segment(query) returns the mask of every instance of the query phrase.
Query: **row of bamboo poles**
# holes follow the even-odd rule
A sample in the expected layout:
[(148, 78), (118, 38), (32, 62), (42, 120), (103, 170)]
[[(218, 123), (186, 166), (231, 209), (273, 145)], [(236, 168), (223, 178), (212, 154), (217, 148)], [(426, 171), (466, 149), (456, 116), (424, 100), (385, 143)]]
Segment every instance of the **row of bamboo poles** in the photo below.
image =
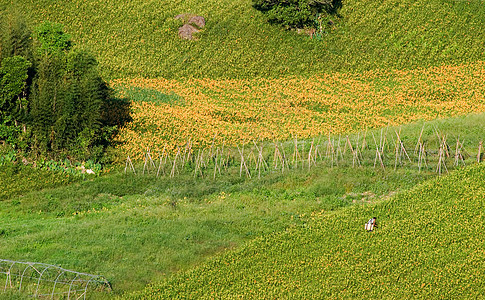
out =
[[(328, 136), (310, 140), (300, 140), (296, 137), (290, 142), (270, 142), (255, 141), (234, 147), (216, 146), (212, 144), (210, 148), (200, 149), (193, 149), (190, 139), (184, 147), (179, 147), (175, 155), (171, 155), (164, 149), (155, 160), (147, 147), (143, 167), (142, 174), (154, 174), (172, 178), (183, 173), (192, 172), (194, 177), (206, 177), (211, 176), (215, 178), (229, 172), (234, 173), (239, 167), (239, 176), (256, 177), (260, 178), (265, 172), (274, 171), (286, 172), (291, 169), (306, 168), (310, 169), (320, 164), (326, 165), (330, 167), (347, 166), (358, 167), (371, 165), (375, 168), (387, 169), (405, 167), (432, 170), (441, 175), (451, 167), (465, 166), (466, 162), (475, 161), (479, 162), (483, 160), (484, 151), (482, 140), (470, 148), (478, 147), (476, 155), (469, 153), (464, 146), (465, 142), (458, 136), (450, 144), (448, 136), (440, 133), (435, 127), (434, 149), (431, 141), (427, 142), (423, 137), (424, 126), (413, 148), (406, 148), (405, 142), (401, 138), (401, 129), (395, 129), (393, 133), (389, 133), (389, 128), (380, 130), (380, 134), (368, 133), (358, 133), (355, 137), (343, 136)], [(132, 161), (128, 155), (125, 166), (125, 173), (131, 172), (137, 174)]]

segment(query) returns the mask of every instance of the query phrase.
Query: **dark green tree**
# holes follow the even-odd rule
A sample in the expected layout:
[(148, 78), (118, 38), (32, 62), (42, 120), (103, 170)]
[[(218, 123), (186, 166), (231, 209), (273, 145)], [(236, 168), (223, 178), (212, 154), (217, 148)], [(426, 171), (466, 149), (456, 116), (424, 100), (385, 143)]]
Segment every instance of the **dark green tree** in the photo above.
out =
[(56, 131), (54, 124), (57, 117), (59, 106), (59, 102), (62, 98), (62, 89), (61, 84), (63, 59), (56, 56), (52, 56), (44, 55), (36, 61), (36, 75), (33, 81), (32, 90), (32, 94), (30, 98), (30, 115), (32, 130), (32, 147), (36, 156), (41, 155), (45, 155), (52, 149), (51, 145), (55, 137)]
[[(88, 159), (92, 158), (97, 159), (101, 158), (107, 147), (111, 142), (117, 128), (124, 122), (129, 121), (129, 103), (115, 99), (112, 91), (99, 74), (97, 61), (93, 55), (81, 49), (74, 47), (69, 35), (64, 32), (61, 24), (45, 22), (37, 26), (32, 33), (19, 15), (0, 16), (0, 100), (0, 139), (37, 157)], [(113, 112), (121, 113), (119, 117)]]
[(112, 136), (115, 127), (103, 121), (105, 105), (112, 98), (112, 93), (104, 80), (100, 77), (97, 67), (97, 61), (91, 54), (81, 49), (74, 47), (68, 38), (56, 24), (44, 23), (37, 27), (34, 36), (38, 47), (36, 52), (39, 58), (37, 62), (37, 73), (33, 83), (32, 104), (33, 136), (34, 140), (33, 147), (37, 154), (44, 155), (48, 153), (55, 156), (69, 156), (81, 159), (86, 159), (90, 157), (100, 157)]
[(73, 45), (70, 35), (66, 34), (63, 30), (63, 26), (61, 24), (49, 22), (43, 22), (35, 28), (34, 37), (38, 44), (37, 47), (37, 52), (41, 54), (51, 54), (70, 50)]
[(58, 119), (58, 124), (55, 128), (64, 128), (64, 133), (62, 139), (67, 143), (63, 146), (69, 148), (74, 152), (81, 156), (86, 155), (95, 155), (100, 152), (103, 146), (107, 144), (105, 133), (109, 129), (102, 119), (104, 104), (112, 96), (111, 91), (105, 82), (101, 78), (97, 69), (97, 60), (89, 53), (80, 49), (75, 49), (68, 53), (66, 61), (66, 73), (63, 81), (66, 89), (63, 110)]
[(325, 13), (335, 13), (336, 9), (341, 5), (341, 0), (253, 0), (253, 7), (265, 13), (267, 18), (270, 23), (280, 24), (290, 28), (299, 28), (315, 26), (315, 20), (318, 14)]

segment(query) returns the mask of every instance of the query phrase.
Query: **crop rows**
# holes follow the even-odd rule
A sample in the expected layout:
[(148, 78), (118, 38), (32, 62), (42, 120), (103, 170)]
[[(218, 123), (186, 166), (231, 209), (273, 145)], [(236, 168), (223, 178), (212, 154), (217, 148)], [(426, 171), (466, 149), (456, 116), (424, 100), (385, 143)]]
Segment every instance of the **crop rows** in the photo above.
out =
[[(298, 216), (304, 224), (290, 228), (286, 231), (256, 239), (240, 249), (223, 254), (187, 272), (178, 274), (141, 292), (132, 295), (131, 299), (212, 299), (216, 298), (233, 299), (257, 298), (262, 299), (285, 298), (336, 298), (341, 299), (370, 297), (383, 298), (476, 298), (483, 294), (485, 248), (482, 238), (484, 222), (483, 206), (485, 197), (485, 190), (483, 184), (485, 165), (481, 164), (455, 172), (449, 176), (430, 181), (408, 192), (399, 194), (388, 201), (362, 207), (355, 206), (336, 212), (323, 211)], [(372, 232), (364, 231), (364, 224), (371, 216), (376, 216), (380, 222), (378, 228)]]
[(309, 78), (294, 77), (281, 79), (230, 80), (192, 79), (184, 80), (144, 79), (120, 80), (111, 82), (121, 97), (129, 97), (133, 102), (133, 121), (120, 132), (119, 139), (123, 143), (120, 147), (123, 157), (129, 156), (136, 159), (142, 159), (148, 147), (154, 153), (175, 153), (178, 147), (184, 147), (189, 140), (194, 148), (208, 147), (214, 143), (235, 146), (254, 140), (287, 140), (295, 137), (304, 138), (326, 134), (336, 134), (402, 124), (415, 121), (449, 117), (485, 111), (485, 63), (480, 62), (472, 65), (447, 66), (407, 71), (376, 71), (359, 74), (343, 73), (313, 76)]

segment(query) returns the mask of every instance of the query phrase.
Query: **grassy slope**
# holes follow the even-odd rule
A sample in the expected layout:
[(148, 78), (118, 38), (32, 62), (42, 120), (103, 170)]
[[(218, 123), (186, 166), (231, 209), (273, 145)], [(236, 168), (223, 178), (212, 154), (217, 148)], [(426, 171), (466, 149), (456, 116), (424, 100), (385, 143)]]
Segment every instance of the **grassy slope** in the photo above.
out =
[[(333, 17), (337, 25), (319, 41), (265, 23), (263, 16), (252, 8), (250, 0), (211, 0), (199, 1), (139, 0), (120, 3), (115, 0), (64, 1), (58, 0), (29, 1), (25, 0), (0, 0), (0, 8), (17, 7), (31, 16), (33, 23), (48, 20), (63, 23), (76, 42), (91, 49), (99, 57), (104, 74), (111, 78), (144, 77), (182, 78), (194, 76), (200, 78), (227, 78), (278, 77), (282, 75), (310, 75), (323, 72), (357, 70), (371, 70), (376, 68), (410, 68), (441, 64), (456, 64), (484, 59), (485, 30), (481, 24), (485, 16), (485, 8), (481, 1), (459, 1), (449, 0), (417, 1), (409, 0), (403, 1), (389, 0), (372, 2), (355, 0), (344, 1), (340, 19)], [(177, 36), (177, 28), (181, 25), (172, 17), (185, 11), (206, 16), (207, 25), (198, 42), (181, 41)]]
[[(63, 23), (76, 42), (95, 51), (107, 78), (123, 77), (118, 87), (134, 86), (156, 98), (155, 104), (137, 100), (138, 95), (129, 94), (134, 101), (134, 121), (122, 131), (121, 139), (129, 142), (120, 146), (123, 160), (128, 153), (131, 157), (142, 158), (147, 147), (156, 153), (166, 148), (174, 151), (189, 140), (202, 147), (211, 145), (215, 135), (220, 142), (235, 144), (252, 139), (287, 139), (294, 135), (304, 137), (327, 133), (330, 129), (336, 133), (454, 115), (483, 110), (485, 94), (482, 82), (485, 77), (484, 64), (475, 62), (484, 59), (485, 35), (481, 22), (485, 17), (485, 7), (478, 1), (401, 1), (391, 0), (370, 2), (353, 0), (345, 1), (336, 29), (319, 41), (266, 24), (260, 13), (251, 8), (251, 0), (132, 1), (121, 3), (115, 0), (63, 1), (55, 0), (25, 1), (0, 0), (0, 7), (21, 7), (35, 23), (46, 19)], [(177, 23), (172, 16), (189, 11), (207, 16), (207, 27), (197, 42), (182, 41), (177, 38)], [(186, 76), (195, 76), (203, 80), (185, 80)], [(247, 78), (235, 81), (217, 78)], [(447, 64), (438, 68), (426, 68), (438, 64)], [(417, 68), (406, 72), (401, 68)], [(273, 76), (280, 79), (260, 79)], [(139, 80), (146, 76), (152, 80)]]
[[(300, 223), (299, 215), (322, 210), (329, 211), (352, 204), (352, 200), (368, 199), (362, 193), (367, 192), (374, 197), (379, 197), (395, 190), (409, 188), (433, 174), (403, 171), (384, 173), (371, 169), (355, 170), (351, 169), (333, 170), (319, 168), (310, 172), (298, 171), (289, 176), (273, 175), (263, 179), (246, 182), (237, 178), (226, 180), (193, 180), (185, 177), (177, 179), (157, 179), (152, 176), (137, 176), (111, 175), (61, 188), (33, 192), (1, 202), (0, 213), (0, 258), (24, 261), (33, 261), (56, 264), (68, 269), (106, 276), (112, 283), (116, 293), (138, 290), (148, 283), (153, 283), (176, 271), (195, 265), (210, 255), (241, 244), (256, 237), (283, 230), (289, 226)], [(355, 193), (351, 198), (341, 198), (347, 191)]]
[[(478, 244), (476, 253), (437, 247), (438, 252), (420, 251), (431, 248), (426, 241), (441, 242), (424, 231), (423, 226), (411, 227), (414, 208), (433, 204), (429, 218), (420, 210), (418, 226), (436, 222), (432, 230), (449, 232), (453, 223), (441, 220), (452, 208), (444, 196), (442, 210), (434, 202), (404, 202), (407, 206), (399, 206), (397, 200), (376, 206), (350, 209), (340, 214), (294, 220), (300, 214), (342, 206), (338, 199), (349, 184), (346, 179), (371, 181), (355, 187), (356, 193), (376, 189), (382, 194), (398, 187), (408, 187), (424, 179), (419, 176), (405, 174), (393, 179), (347, 171), (358, 178), (348, 177), (343, 173), (311, 177), (282, 178), (279, 185), (264, 181), (263, 186), (250, 186), (228, 198), (219, 193), (228, 187), (213, 187), (207, 180), (195, 188), (192, 181), (159, 184), (156, 180), (144, 179), (123, 180), (119, 175), (58, 189), (29, 193), (2, 203), (0, 210), (0, 257), (56, 263), (68, 268), (107, 275), (119, 291), (133, 290), (179, 269), (184, 268), (219, 250), (263, 234), (293, 226), (287, 233), (256, 240), (246, 248), (223, 257), (230, 266), (232, 259), (241, 263), (241, 270), (221, 268), (224, 273), (213, 273), (218, 260), (192, 272), (187, 276), (199, 276), (201, 272), (221, 275), (219, 284), (231, 287), (225, 280), (234, 272), (240, 279), (249, 278), (257, 282), (237, 281), (232, 290), (220, 290), (221, 294), (249, 293), (249, 286), (277, 295), (284, 295), (284, 287), (292, 294), (304, 296), (305, 291), (319, 293), (338, 291), (356, 297), (366, 293), (380, 293), (382, 281), (398, 289), (395, 297), (420, 290), (424, 293), (437, 291), (432, 285), (433, 271), (442, 272), (450, 284), (480, 282), (480, 274), (472, 275), (483, 251)], [(322, 72), (422, 67), (439, 64), (456, 64), (484, 60), (484, 30), (482, 24), (485, 7), (478, 1), (398, 1), (368, 2), (352, 0), (346, 2), (335, 31), (320, 42), (265, 24), (261, 16), (250, 8), (250, 1), (128, 1), (28, 1), (0, 0), (0, 8), (19, 7), (36, 23), (45, 19), (63, 23), (76, 42), (93, 50), (100, 60), (103, 72), (109, 78), (150, 77), (249, 78), (254, 76), (309, 75)], [(207, 16), (208, 24), (197, 43), (181, 41), (176, 37), (177, 24), (172, 16), (188, 11)], [(476, 226), (462, 227), (473, 232), (455, 231), (441, 237), (446, 243), (459, 245), (476, 236)], [(371, 236), (373, 243), (361, 232), (362, 222), (376, 212), (382, 221), (382, 227)], [(336, 191), (330, 202), (307, 202), (314, 195), (307, 188), (324, 191), (330, 179), (342, 180), (327, 187)], [(184, 274), (165, 283), (169, 293), (178, 293)], [(188, 194), (196, 189), (207, 190), (196, 195), (199, 201), (183, 201), (184, 194), (173, 191), (186, 190)], [(481, 203), (471, 201), (469, 206), (463, 206), (463, 214), (471, 218)], [(187, 291), (206, 293), (192, 279)], [(321, 285), (327, 281), (335, 288), (321, 292)], [(272, 258), (285, 251), (291, 254), (275, 262)], [(252, 253), (265, 258), (260, 263), (250, 260)], [(374, 266), (375, 278), (361, 275)], [(479, 196), (484, 190), (466, 182)], [(387, 218), (386, 208), (398, 211)], [(283, 201), (280, 196), (286, 189), (289, 198)], [(317, 287), (307, 278), (319, 278)], [(201, 277), (206, 285), (215, 278)], [(391, 269), (396, 271), (392, 277), (384, 272)], [(462, 269), (463, 277), (451, 276)], [(468, 253), (471, 261), (459, 260)], [(321, 266), (332, 266), (327, 274)], [(448, 189), (454, 181), (444, 181)], [(427, 258), (438, 262), (432, 267)], [(172, 209), (175, 198), (178, 209)], [(200, 202), (205, 197), (212, 203)], [(336, 228), (338, 233), (328, 236)], [(304, 253), (305, 247), (314, 249)], [(319, 230), (308, 230), (308, 225)], [(330, 237), (325, 243), (317, 242)], [(451, 177), (457, 181), (467, 179)], [(393, 280), (399, 275), (402, 281)]]
[[(214, 258), (208, 263), (149, 288), (133, 297), (138, 299), (187, 298), (191, 299), (212, 298), (303, 298), (411, 298), (474, 298), (484, 294), (485, 245), (482, 238), (485, 219), (483, 208), (485, 204), (485, 164), (480, 164), (458, 171), (448, 176), (430, 181), (391, 199), (374, 205), (356, 206), (333, 213), (314, 213), (304, 218), (302, 223), (284, 232), (258, 238), (242, 248)], [(371, 216), (377, 216), (380, 226), (373, 233), (365, 232), (363, 225)]]
[[(62, 175), (54, 175), (43, 183), (38, 180), (42, 173), (23, 177), (24, 193), (12, 189), (25, 170), (0, 169), (0, 180), (11, 193), (4, 193), (4, 201), (0, 202), (0, 258), (53, 263), (68, 269), (105, 275), (112, 283), (116, 293), (139, 290), (147, 283), (154, 283), (179, 270), (185, 270), (201, 262), (209, 256), (259, 237), (307, 223), (307, 216), (315, 212), (337, 210), (355, 203), (372, 202), (397, 190), (406, 190), (434, 175), (435, 163), (430, 163), (430, 168), (421, 173), (414, 167), (382, 172), (371, 167), (359, 168), (331, 168), (321, 165), (309, 171), (305, 167), (282, 175), (279, 171), (264, 175), (261, 180), (239, 178), (239, 164), (226, 176), (213, 181), (211, 172), (207, 178), (193, 178), (193, 172), (175, 178), (125, 175), (117, 172), (93, 179), (75, 182), (68, 186), (52, 188), (51, 184), (63, 179)], [(485, 114), (430, 122), (422, 136), (430, 148), (437, 142), (433, 128), (438, 129), (451, 140), (460, 132), (460, 138), (466, 140), (470, 154), (476, 152), (476, 142), (484, 135), (483, 120)], [(402, 137), (405, 145), (412, 148), (423, 124), (403, 126)], [(386, 161), (393, 166), (393, 154), (391, 150), (386, 155)]]

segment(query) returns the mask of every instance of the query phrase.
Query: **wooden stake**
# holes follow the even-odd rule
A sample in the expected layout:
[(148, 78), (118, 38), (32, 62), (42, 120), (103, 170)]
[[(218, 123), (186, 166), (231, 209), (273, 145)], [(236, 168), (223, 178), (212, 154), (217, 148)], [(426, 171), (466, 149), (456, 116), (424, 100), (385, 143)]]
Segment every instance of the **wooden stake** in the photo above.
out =
[(217, 134), (218, 133), (214, 134), (213, 140), (210, 148), (209, 156), (211, 159), (213, 155), (212, 152), (215, 142), (215, 139)]
[[(145, 172), (145, 167), (147, 170), (147, 174), (149, 174), (149, 171), (150, 165), (155, 169), (157, 169), (151, 156), (149, 148), (147, 146), (147, 151), (145, 157), (145, 161), (143, 171), (143, 175)], [(147, 165), (150, 161), (150, 163), (147, 167)]]
[[(401, 166), (401, 158), (399, 148), (400, 148), (398, 144), (399, 143), (398, 139), (396, 139), (395, 148), (395, 163), (394, 170), (398, 169), (397, 168), (397, 167), (398, 161)], [(397, 135), (397, 132), (396, 133)]]
[(445, 171), (448, 172), (445, 161), (445, 152), (444, 147), (446, 147), (446, 141), (444, 137), (440, 144), (439, 153), (439, 159), (437, 168), (437, 172), (438, 172), (440, 176), (442, 172), (442, 166), (443, 166)]
[(295, 168), (299, 167), (298, 166), (298, 158), (302, 159), (301, 158), (301, 157), (298, 150), (298, 141), (296, 136), (294, 139), (295, 146), (294, 149), (293, 157), (293, 161), (295, 164)]
[(128, 164), (130, 167), (130, 169), (132, 169), (134, 174), (136, 175), (136, 172), (131, 160), (129, 156), (127, 156), (127, 159), (125, 167), (125, 173), (126, 175)]
[(333, 146), (333, 142), (332, 142), (330, 134), (329, 133), (327, 147), (326, 151), (326, 155), (327, 159), (330, 155), (331, 160), (331, 165), (333, 168), (333, 162), (334, 158), (335, 150)]
[(424, 125), (425, 127), (424, 123), (423, 126), (419, 136), (418, 139), (416, 146), (415, 145), (414, 155), (416, 155), (419, 148), (422, 143), (422, 135), (424, 131)]
[(374, 134), (372, 133), (373, 138), (376, 148), (376, 154), (374, 162), (374, 168), (376, 167), (377, 159), (379, 159), (380, 164), (383, 170), (385, 170), (385, 169), (382, 158), (380, 148), (377, 144)]
[[(225, 140), (224, 138), (222, 145), (221, 153), (220, 158), (221, 156), (220, 161), (220, 166), (221, 164), (224, 168), (224, 154), (225, 144)], [(226, 170), (227, 172), (227, 169)]]
[(427, 168), (428, 167), (426, 159), (426, 154), (427, 156), (425, 149), (424, 143), (422, 141), (419, 143), (419, 147), (418, 164), (418, 168), (420, 173), (422, 167), (422, 163), (423, 161)]
[(274, 141), (274, 144), (275, 148), (273, 161), (274, 165), (274, 166), (275, 171), (278, 167), (279, 152), (278, 147), (276, 143), (276, 141)]
[[(240, 177), (242, 177), (242, 167), (244, 166), (246, 173), (247, 177), (251, 178), (251, 175), (245, 161), (244, 156), (242, 151), (241, 153), (241, 151), (238, 146), (237, 146), (239, 153), (241, 157), (241, 162), (240, 173)], [(243, 152), (244, 150), (244, 145), (243, 147)]]
[(200, 176), (204, 176), (203, 175), (201, 168), (201, 164), (202, 156), (201, 151), (199, 148), (195, 163), (194, 177), (196, 177), (199, 170)]
[(302, 168), (302, 171), (305, 166), (305, 162), (303, 158), (303, 156), (305, 153), (305, 140), (303, 140), (303, 144), (301, 146), (301, 154), (300, 158), (301, 162), (301, 170)]
[(347, 143), (352, 154), (353, 160), (353, 165), (351, 166), (355, 167), (355, 162), (357, 161), (360, 167), (361, 164), (356, 151), (353, 147), (348, 136), (345, 138), (347, 139)]
[(317, 145), (315, 148), (314, 160), (315, 166), (318, 158), (321, 162), (323, 160), (323, 156), (320, 150), (320, 146), (322, 145), (318, 144)]
[(407, 152), (401, 139), (400, 136), (401, 128), (398, 134), (396, 131), (396, 134), (400, 145), (401, 151), (401, 152), (405, 154), (405, 155), (411, 164), (412, 162), (408, 154), (407, 153)]
[(368, 145), (366, 139), (367, 132), (367, 128), (366, 127), (364, 134), (363, 140), (361, 146), (361, 154), (364, 150)]
[(280, 144), (282, 159), (282, 173), (284, 173), (285, 167), (286, 165), (286, 169), (289, 170), (289, 163), (287, 158), (286, 155), (284, 148), (282, 144)]
[(260, 178), (261, 168), (262, 166), (264, 171), (269, 169), (269, 166), (264, 158), (263, 153), (263, 147), (264, 147), (263, 143), (261, 143), (261, 147), (257, 147), (259, 146), (253, 141), (254, 145), (256, 148), (258, 152), (258, 159), (257, 164), (258, 174), (258, 178)]
[(163, 157), (164, 159), (165, 154), (166, 153), (162, 152), (163, 153), (161, 157), (160, 155), (159, 162), (159, 166), (158, 168), (156, 177), (158, 177), (160, 173), (160, 170), (162, 170), (164, 176), (165, 174), (165, 170), (164, 168), (162, 169)]
[(218, 165), (219, 152), (219, 148), (217, 148), (216, 151), (214, 165), (214, 170), (213, 177), (215, 180), (216, 176), (217, 170), (219, 170), (219, 174), (221, 173), (220, 171), (220, 167)]
[(149, 158), (147, 158), (149, 151), (148, 147), (147, 146), (147, 151), (145, 155), (144, 165), (143, 169), (142, 174), (145, 174), (145, 170), (147, 165), (147, 159)]
[(456, 145), (454, 158), (454, 162), (453, 166), (458, 167), (460, 163), (461, 162), (464, 167), (465, 165), (465, 161), (464, 163), (463, 155), (461, 152), (462, 149), (460, 145), (459, 136), (456, 143)]
[(172, 179), (175, 175), (176, 166), (177, 160), (181, 152), (180, 149), (180, 147), (178, 147), (178, 150), (173, 162), (173, 165), (170, 176)]
[(483, 141), (480, 141), (479, 144), (478, 152), (477, 157), (477, 162), (480, 163), (481, 161), (481, 156), (483, 145)]
[(311, 166), (312, 162), (312, 155), (314, 140), (313, 138), (310, 149), (308, 153), (308, 170), (310, 171)]

